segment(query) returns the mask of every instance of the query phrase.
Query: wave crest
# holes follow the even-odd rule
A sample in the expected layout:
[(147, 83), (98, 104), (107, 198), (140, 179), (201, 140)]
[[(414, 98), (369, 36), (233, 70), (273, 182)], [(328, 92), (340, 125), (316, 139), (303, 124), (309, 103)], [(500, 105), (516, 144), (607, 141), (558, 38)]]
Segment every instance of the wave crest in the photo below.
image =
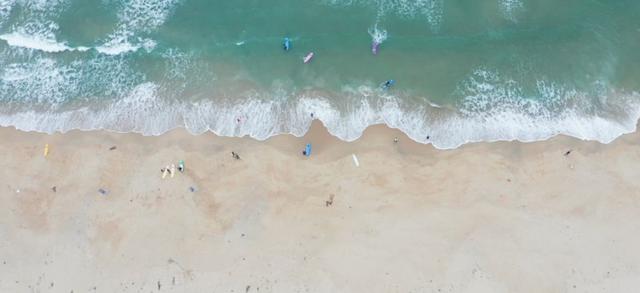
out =
[(132, 0), (124, 2), (123, 7), (118, 14), (119, 22), (115, 31), (109, 36), (104, 44), (96, 47), (97, 51), (104, 54), (115, 55), (130, 52), (134, 52), (143, 47), (148, 53), (156, 47), (156, 42), (148, 38), (139, 36), (139, 34), (148, 34), (154, 31), (164, 23), (180, 0)]
[(67, 51), (87, 51), (91, 48), (87, 47), (69, 47), (66, 43), (57, 41), (49, 37), (44, 37), (40, 35), (29, 35), (24, 33), (18, 32), (14, 32), (12, 33), (0, 35), (0, 39), (4, 40), (11, 46), (24, 48), (38, 50), (45, 52), (53, 53)]
[(380, 0), (376, 1), (368, 0), (324, 0), (324, 3), (335, 6), (350, 6), (354, 5), (363, 6), (375, 6), (377, 9), (377, 17), (380, 18), (384, 15), (389, 13), (398, 15), (409, 18), (425, 17), (427, 21), (433, 30), (438, 30), (442, 22), (444, 10), (444, 0)]

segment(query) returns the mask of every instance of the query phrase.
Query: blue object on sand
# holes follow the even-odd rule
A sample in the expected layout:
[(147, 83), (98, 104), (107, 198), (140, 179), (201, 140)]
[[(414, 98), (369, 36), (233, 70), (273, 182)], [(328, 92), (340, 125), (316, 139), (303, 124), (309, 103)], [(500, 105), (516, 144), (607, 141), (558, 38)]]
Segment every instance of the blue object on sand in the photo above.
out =
[(291, 48), (291, 40), (287, 37), (285, 37), (284, 40), (283, 44), (283, 48), (285, 51), (289, 51)]
[(311, 154), (311, 144), (307, 144), (305, 150), (305, 152), (304, 152), (307, 157), (309, 157)]

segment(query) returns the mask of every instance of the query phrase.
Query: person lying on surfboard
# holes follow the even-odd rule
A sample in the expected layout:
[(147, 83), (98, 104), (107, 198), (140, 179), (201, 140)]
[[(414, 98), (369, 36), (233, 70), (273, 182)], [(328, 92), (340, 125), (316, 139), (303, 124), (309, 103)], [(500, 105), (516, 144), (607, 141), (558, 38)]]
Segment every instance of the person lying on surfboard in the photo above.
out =
[(382, 85), (382, 88), (386, 90), (393, 86), (395, 83), (395, 81), (393, 79), (385, 81)]

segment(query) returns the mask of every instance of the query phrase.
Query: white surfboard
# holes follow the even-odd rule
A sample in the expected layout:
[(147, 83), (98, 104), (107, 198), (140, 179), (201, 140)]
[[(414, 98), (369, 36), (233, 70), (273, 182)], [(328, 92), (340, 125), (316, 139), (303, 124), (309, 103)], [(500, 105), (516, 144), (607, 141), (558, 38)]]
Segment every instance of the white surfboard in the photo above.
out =
[(310, 62), (314, 56), (314, 52), (309, 52), (304, 58), (303, 60), (305, 64)]
[(166, 178), (167, 175), (169, 171), (169, 166), (166, 166), (163, 171), (162, 176), (163, 179)]

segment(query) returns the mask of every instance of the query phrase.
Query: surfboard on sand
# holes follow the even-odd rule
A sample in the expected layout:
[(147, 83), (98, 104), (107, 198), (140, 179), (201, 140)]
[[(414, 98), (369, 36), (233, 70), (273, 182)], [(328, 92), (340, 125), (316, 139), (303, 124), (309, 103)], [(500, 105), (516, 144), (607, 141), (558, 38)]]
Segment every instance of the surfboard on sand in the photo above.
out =
[(304, 57), (303, 62), (306, 64), (310, 62), (314, 56), (314, 52), (310, 52)]
[(309, 157), (311, 154), (311, 144), (309, 143), (310, 144), (306, 144), (305, 151), (304, 150), (305, 156)]
[(359, 165), (359, 161), (355, 154), (352, 154), (352, 156), (354, 163), (356, 166), (357, 167), (359, 167), (360, 163)]
[(171, 167), (171, 171), (170, 169), (171, 173), (171, 178), (173, 178), (175, 174), (175, 168), (176, 170), (175, 164), (172, 164)]
[(48, 154), (49, 152), (49, 144), (45, 144), (45, 145), (44, 149), (43, 154), (45, 158)]

